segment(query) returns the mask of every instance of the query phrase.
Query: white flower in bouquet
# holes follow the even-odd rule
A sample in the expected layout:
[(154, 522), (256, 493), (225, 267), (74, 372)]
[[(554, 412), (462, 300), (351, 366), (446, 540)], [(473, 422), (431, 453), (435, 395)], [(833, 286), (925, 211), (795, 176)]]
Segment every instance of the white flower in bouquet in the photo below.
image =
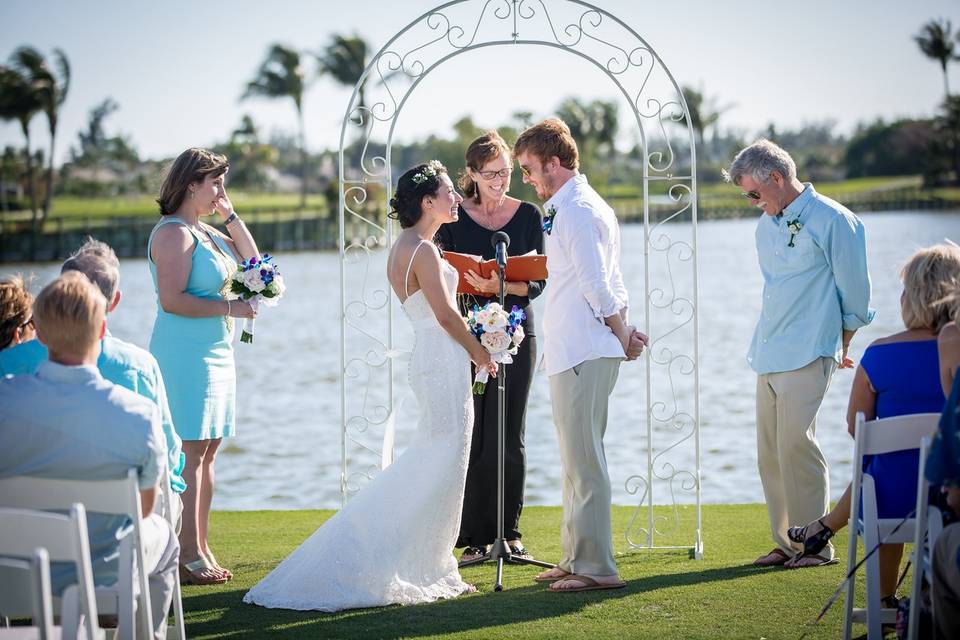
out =
[(242, 282), (249, 290), (255, 293), (260, 293), (267, 287), (263, 280), (259, 271), (255, 269), (251, 270), (245, 271), (242, 274)]
[[(234, 273), (224, 284), (222, 293), (227, 300), (241, 299), (249, 303), (255, 312), (261, 302), (268, 306), (275, 306), (285, 291), (285, 286), (278, 268), (269, 254), (265, 254), (261, 257), (255, 256), (242, 262)], [(254, 318), (246, 318), (241, 336), (241, 342), (248, 343), (253, 342), (254, 324)]]
[(486, 350), (492, 354), (500, 353), (509, 349), (513, 346), (513, 342), (510, 336), (504, 331), (486, 331), (480, 336), (480, 341)]
[[(478, 338), (484, 349), (490, 353), (493, 362), (503, 365), (512, 363), (519, 346), (524, 337), (524, 332), (520, 324), (526, 317), (522, 309), (516, 306), (508, 314), (499, 303), (489, 302), (482, 308), (476, 305), (467, 313), (467, 323), (471, 333)], [(476, 373), (472, 390), (476, 395), (485, 393), (488, 372), (486, 368), (479, 368)]]

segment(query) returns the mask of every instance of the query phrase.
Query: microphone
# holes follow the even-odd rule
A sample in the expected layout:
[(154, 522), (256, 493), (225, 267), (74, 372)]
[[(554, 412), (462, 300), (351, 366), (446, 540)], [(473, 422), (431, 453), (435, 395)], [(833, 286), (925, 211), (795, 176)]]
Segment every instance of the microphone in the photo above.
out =
[(496, 263), (501, 270), (505, 269), (507, 261), (507, 248), (510, 243), (510, 238), (508, 234), (502, 231), (495, 232), (491, 239), (491, 243), (496, 249)]

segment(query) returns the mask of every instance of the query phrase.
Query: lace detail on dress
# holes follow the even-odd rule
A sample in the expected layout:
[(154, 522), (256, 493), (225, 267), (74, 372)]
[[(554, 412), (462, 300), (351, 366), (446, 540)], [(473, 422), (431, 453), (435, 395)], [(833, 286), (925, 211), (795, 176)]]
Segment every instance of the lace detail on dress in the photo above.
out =
[[(452, 551), (458, 535), (473, 420), (469, 359), (466, 351), (443, 330), (421, 291), (415, 292), (404, 301), (403, 308), (414, 327), (414, 341), (407, 378), (421, 408), (417, 431), (408, 448), (266, 577), (244, 596), (244, 602), (272, 608), (331, 611), (394, 604), (416, 604), (459, 595), (468, 588), (461, 578)], [(453, 305), (458, 276), (456, 269), (443, 261), (443, 273)]]

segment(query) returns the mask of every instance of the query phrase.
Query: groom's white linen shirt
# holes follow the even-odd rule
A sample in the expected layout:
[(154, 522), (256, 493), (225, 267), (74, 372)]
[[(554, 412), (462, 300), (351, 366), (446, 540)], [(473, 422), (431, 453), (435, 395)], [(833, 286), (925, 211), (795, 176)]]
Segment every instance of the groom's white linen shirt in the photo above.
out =
[(557, 374), (589, 360), (605, 357), (624, 358), (625, 354), (619, 340), (603, 320), (628, 306), (628, 298), (620, 269), (620, 231), (614, 211), (589, 184), (585, 175), (578, 174), (567, 181), (544, 205), (546, 211), (553, 207), (556, 211), (551, 232), (545, 235), (545, 252), (548, 258), (549, 284), (545, 289), (545, 301), (543, 348), (543, 365), (547, 375)]

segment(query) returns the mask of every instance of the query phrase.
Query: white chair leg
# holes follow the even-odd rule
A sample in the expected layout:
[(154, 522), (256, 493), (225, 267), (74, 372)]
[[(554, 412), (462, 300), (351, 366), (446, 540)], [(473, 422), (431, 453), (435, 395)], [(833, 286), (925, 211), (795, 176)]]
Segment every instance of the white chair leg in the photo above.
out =
[[(879, 574), (880, 569), (879, 558), (879, 552), (875, 552), (865, 563), (866, 602), (868, 634), (868, 640), (882, 640), (880, 579)], [(877, 543), (876, 536), (864, 536), (865, 554), (873, 549)]]
[[(844, 640), (851, 640), (852, 634), (853, 615), (856, 574), (854, 573), (848, 580), (846, 591), (844, 613)], [(855, 525), (851, 528), (850, 541), (848, 547), (848, 552), (847, 573), (849, 573), (856, 564), (857, 544), (859, 537)]]

